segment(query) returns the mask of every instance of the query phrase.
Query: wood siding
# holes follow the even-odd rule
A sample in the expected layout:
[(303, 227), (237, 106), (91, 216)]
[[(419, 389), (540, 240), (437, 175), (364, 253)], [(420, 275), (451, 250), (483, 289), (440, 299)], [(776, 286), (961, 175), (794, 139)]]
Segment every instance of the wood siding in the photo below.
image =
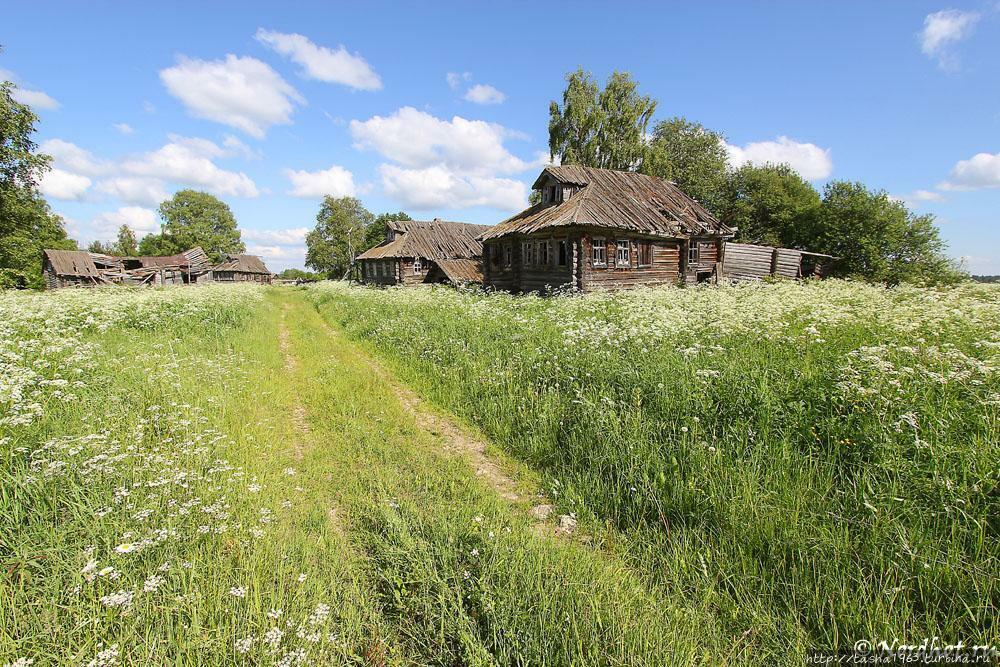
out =
[[(597, 289), (615, 290), (641, 286), (652, 286), (678, 283), (680, 272), (680, 242), (672, 240), (653, 239), (616, 234), (611, 230), (602, 237), (597, 231), (583, 235), (581, 247), (581, 290), (586, 291)], [(602, 266), (594, 263), (594, 239), (604, 239), (606, 265)], [(629, 260), (627, 266), (619, 266), (617, 259), (618, 241), (627, 241), (629, 245)], [(640, 244), (650, 243), (653, 262), (648, 266), (640, 266)]]

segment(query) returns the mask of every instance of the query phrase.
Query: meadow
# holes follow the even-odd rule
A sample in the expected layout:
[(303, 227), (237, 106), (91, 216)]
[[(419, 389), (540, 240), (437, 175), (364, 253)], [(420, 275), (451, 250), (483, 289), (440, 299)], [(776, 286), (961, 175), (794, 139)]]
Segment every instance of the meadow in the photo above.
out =
[[(150, 290), (104, 289), (0, 296), (0, 665), (230, 664), (503, 665), (800, 664), (810, 649), (849, 648), (855, 640), (939, 638), (997, 644), (1000, 597), (998, 454), (1000, 290), (992, 286), (887, 289), (838, 281), (539, 298), (443, 288), (379, 290), (326, 282), (305, 289), (220, 286)], [(518, 482), (520, 502), (506, 501), (402, 407), (388, 372), (490, 443), (489, 454)], [(528, 511), (540, 493), (579, 525), (571, 537), (540, 529)]]

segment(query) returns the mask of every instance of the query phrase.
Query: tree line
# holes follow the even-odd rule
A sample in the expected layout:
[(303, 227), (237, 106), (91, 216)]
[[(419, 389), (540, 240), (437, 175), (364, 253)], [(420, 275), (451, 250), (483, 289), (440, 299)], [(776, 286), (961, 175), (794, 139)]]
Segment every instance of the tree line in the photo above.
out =
[(581, 69), (568, 74), (561, 102), (551, 102), (549, 112), (549, 155), (563, 164), (634, 171), (671, 180), (738, 232), (735, 241), (794, 248), (837, 256), (836, 273), (892, 284), (903, 282), (948, 282), (964, 277), (953, 260), (948, 258), (933, 215), (918, 215), (882, 190), (871, 189), (859, 182), (836, 180), (828, 182), (821, 193), (786, 163), (730, 167), (724, 134), (679, 116), (652, 123), (658, 102), (640, 93), (638, 85), (628, 73), (614, 72), (602, 88), (591, 74)]

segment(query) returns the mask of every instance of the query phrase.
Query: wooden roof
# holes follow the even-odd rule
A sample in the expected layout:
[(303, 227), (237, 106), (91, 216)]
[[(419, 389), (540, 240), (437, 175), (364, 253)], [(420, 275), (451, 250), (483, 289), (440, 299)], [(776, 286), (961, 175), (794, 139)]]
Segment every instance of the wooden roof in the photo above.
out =
[(261, 258), (253, 255), (239, 254), (241, 255), (228, 255), (226, 260), (212, 268), (213, 271), (230, 271), (243, 273), (262, 274), (271, 274)]
[(89, 252), (83, 251), (45, 249), (44, 253), (57, 275), (66, 276), (74, 276), (100, 278), (101, 274)]
[(472, 282), (479, 283), (483, 283), (483, 267), (481, 259), (439, 259), (434, 261), (441, 269), (449, 280), (453, 283)]
[(396, 235), (392, 241), (385, 241), (361, 254), (358, 259), (373, 259), (407, 257), (418, 257), (435, 260), (442, 259), (468, 259), (482, 256), (482, 243), (477, 237), (491, 227), (480, 225), (434, 220), (432, 221), (391, 221), (386, 226)]
[(687, 195), (670, 181), (637, 173), (576, 166), (551, 166), (544, 169), (532, 187), (540, 188), (551, 178), (559, 183), (581, 186), (581, 190), (565, 201), (533, 206), (487, 230), (480, 238), (486, 240), (510, 234), (526, 234), (553, 228), (572, 226), (590, 226), (629, 231), (656, 236), (685, 238), (700, 235), (731, 236), (735, 231), (723, 224), (698, 202)]

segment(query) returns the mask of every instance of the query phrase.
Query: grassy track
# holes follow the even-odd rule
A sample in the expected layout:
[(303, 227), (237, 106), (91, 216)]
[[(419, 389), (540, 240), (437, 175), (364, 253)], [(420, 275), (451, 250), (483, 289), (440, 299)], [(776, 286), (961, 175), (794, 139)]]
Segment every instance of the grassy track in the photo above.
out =
[[(299, 292), (220, 289), (114, 293), (75, 295), (19, 297), (0, 303), (10, 324), (6, 340), (47, 342), (6, 348), (10, 374), (39, 384), (30, 367), (48, 377), (40, 393), (5, 386), (5, 422), (0, 423), (0, 450), (5, 460), (0, 486), (0, 665), (27, 657), (39, 664), (692, 664), (715, 664), (742, 650), (719, 631), (704, 600), (663, 599), (646, 579), (609, 553), (537, 530), (524, 505), (502, 501), (463, 458), (447, 454), (438, 437), (419, 428), (360, 350), (331, 329)], [(70, 400), (60, 376), (80, 377)]]

